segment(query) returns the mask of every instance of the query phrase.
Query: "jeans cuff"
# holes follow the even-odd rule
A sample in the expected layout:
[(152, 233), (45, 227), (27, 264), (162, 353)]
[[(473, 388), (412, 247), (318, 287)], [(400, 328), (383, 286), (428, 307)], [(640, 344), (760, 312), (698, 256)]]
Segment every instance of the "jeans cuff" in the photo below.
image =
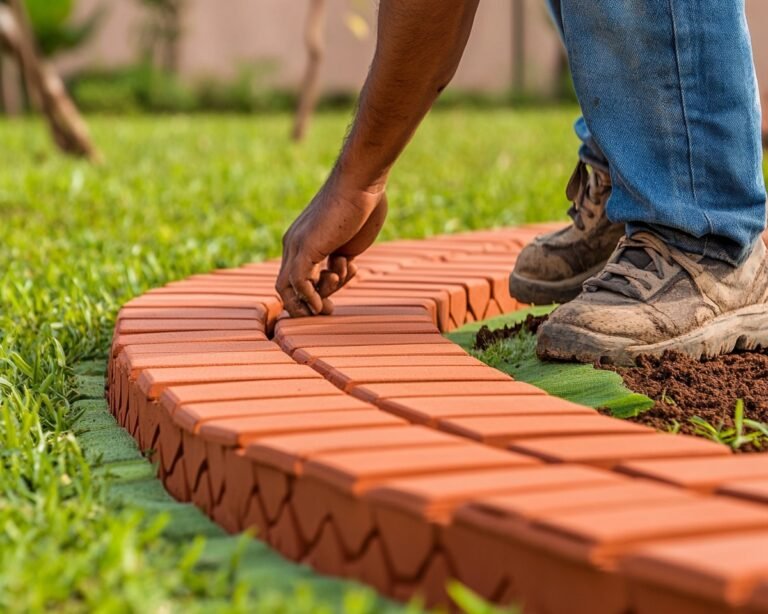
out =
[(698, 238), (673, 228), (656, 225), (648, 225), (641, 223), (627, 223), (626, 228), (626, 233), (628, 237), (637, 232), (646, 231), (657, 236), (670, 245), (685, 252), (700, 255), (725, 262), (735, 267), (741, 265), (751, 253), (751, 246), (744, 247), (727, 238), (716, 235), (708, 235)]

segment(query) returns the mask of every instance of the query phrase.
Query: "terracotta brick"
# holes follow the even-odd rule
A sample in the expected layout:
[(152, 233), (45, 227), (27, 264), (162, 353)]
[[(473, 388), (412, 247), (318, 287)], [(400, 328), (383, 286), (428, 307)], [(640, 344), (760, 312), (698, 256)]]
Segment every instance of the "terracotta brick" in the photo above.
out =
[(460, 286), (451, 286), (447, 284), (439, 287), (413, 284), (408, 286), (404, 284), (395, 282), (376, 281), (372, 279), (353, 287), (347, 288), (343, 291), (346, 296), (379, 298), (386, 297), (424, 298), (435, 301), (438, 312), (438, 321), (443, 331), (447, 325), (460, 326), (465, 323), (468, 308), (466, 291)]
[(367, 544), (373, 539), (375, 531), (372, 512), (368, 503), (359, 497), (339, 490), (327, 483), (312, 477), (302, 476), (294, 481), (292, 503), (300, 535), (309, 541), (316, 540), (324, 522), (332, 522), (338, 530), (342, 548), (348, 559), (355, 559), (363, 555)]
[(182, 428), (191, 432), (196, 432), (202, 423), (214, 419), (225, 419), (242, 417), (276, 415), (284, 415), (292, 413), (305, 413), (348, 410), (373, 409), (370, 405), (339, 392), (339, 395), (313, 396), (286, 398), (254, 399), (235, 401), (220, 401), (204, 403), (193, 403), (179, 407), (173, 414), (173, 421)]
[[(509, 293), (509, 275), (511, 271), (504, 265), (498, 265), (494, 268), (483, 265), (457, 263), (451, 262), (444, 265), (436, 264), (429, 268), (409, 268), (404, 272), (409, 275), (428, 275), (438, 279), (445, 277), (458, 279), (458, 276), (465, 276), (469, 279), (483, 279), (489, 285), (490, 295), (489, 301), (495, 301), (498, 307), (497, 312), (504, 313), (517, 308), (517, 301), (512, 298)], [(486, 319), (499, 313), (489, 312), (488, 306), (484, 314), (478, 316), (476, 311), (475, 316), (479, 319)]]
[(252, 297), (244, 296), (239, 297), (208, 293), (172, 294), (146, 294), (132, 299), (124, 305), (124, 308), (148, 308), (152, 309), (163, 308), (216, 308), (245, 308), (268, 309), (270, 304), (277, 301), (271, 297), (265, 297), (265, 300), (261, 301)]
[(437, 327), (430, 321), (392, 322), (381, 321), (375, 322), (348, 323), (338, 320), (331, 324), (319, 323), (315, 325), (305, 324), (286, 329), (278, 324), (275, 337), (277, 341), (285, 337), (297, 334), (302, 335), (341, 335), (380, 334), (439, 334)]
[(457, 345), (450, 342), (446, 343), (442, 341), (434, 343), (414, 344), (335, 346), (316, 346), (306, 347), (296, 350), (292, 355), (293, 359), (300, 363), (309, 362), (316, 358), (399, 356), (407, 355), (418, 356), (467, 356), (466, 352)]
[(475, 366), (443, 367), (439, 366), (427, 367), (410, 366), (400, 367), (356, 367), (341, 369), (334, 369), (326, 376), (330, 381), (347, 392), (358, 386), (381, 383), (440, 382), (469, 381), (477, 382), (484, 381), (512, 381), (510, 376), (498, 370), (483, 365)]
[(142, 319), (215, 319), (219, 320), (228, 319), (242, 320), (246, 319), (264, 321), (267, 316), (267, 311), (260, 305), (251, 307), (187, 308), (181, 309), (174, 307), (123, 307), (118, 314), (117, 320)]
[(380, 244), (376, 246), (383, 250), (399, 251), (404, 249), (421, 250), (432, 252), (437, 249), (445, 251), (450, 255), (460, 256), (467, 253), (482, 253), (486, 251), (485, 247), (476, 243), (455, 240), (450, 236), (443, 236), (441, 237), (429, 237), (423, 240), (407, 239), (398, 240)]
[(759, 503), (768, 504), (768, 478), (757, 478), (753, 479), (741, 480), (726, 483), (718, 488), (717, 493), (722, 494), (752, 501)]
[(705, 612), (728, 611), (745, 606), (758, 581), (768, 577), (768, 530), (741, 534), (670, 541), (646, 545), (630, 553), (620, 561), (620, 571), (629, 578), (633, 609), (640, 614), (654, 614), (658, 612)]
[(529, 384), (515, 381), (499, 381), (477, 382), (467, 380), (465, 381), (441, 382), (429, 382), (398, 384), (387, 383), (371, 384), (355, 388), (351, 394), (367, 402), (378, 402), (382, 400), (417, 397), (448, 396), (457, 396), (462, 395), (470, 397), (479, 396), (530, 395), (540, 394), (545, 396), (545, 392)]
[(654, 429), (626, 421), (597, 414), (587, 415), (521, 416), (459, 417), (440, 419), (437, 423), (440, 429), (490, 445), (503, 447), (517, 441), (526, 442), (538, 438), (595, 435), (634, 434), (655, 434)]
[[(428, 424), (436, 427), (438, 419), (447, 418), (493, 416), (595, 415), (595, 410), (556, 397), (543, 394), (515, 394), (513, 395), (485, 396), (455, 396), (409, 397), (379, 401), (379, 406), (386, 411), (399, 415), (410, 421)], [(318, 369), (318, 361), (313, 366)]]
[(361, 315), (340, 315), (334, 312), (334, 315), (293, 318), (282, 316), (278, 321), (275, 328), (275, 334), (301, 331), (302, 332), (324, 332), (330, 329), (335, 330), (339, 327), (348, 327), (352, 325), (379, 324), (385, 323), (391, 325), (410, 323), (434, 323), (426, 312), (417, 309), (414, 313), (383, 315), (379, 314)]
[(246, 455), (258, 463), (274, 467), (288, 473), (298, 475), (302, 474), (302, 464), (309, 456), (324, 453), (359, 451), (377, 451), (385, 449), (397, 449), (435, 445), (451, 445), (457, 442), (455, 437), (426, 428), (402, 424), (390, 427), (346, 429), (314, 433), (305, 433), (263, 438), (248, 445)]
[(285, 506), (281, 515), (277, 522), (270, 526), (268, 535), (270, 544), (282, 554), (290, 560), (299, 562), (305, 557), (309, 546), (302, 538), (297, 528), (297, 524), (291, 506)]
[(195, 331), (131, 334), (119, 334), (113, 339), (112, 354), (117, 356), (123, 348), (131, 345), (160, 344), (190, 342), (229, 341), (266, 341), (266, 336), (262, 330), (255, 329), (251, 331)]
[(735, 481), (750, 478), (768, 478), (768, 456), (758, 454), (733, 456), (724, 454), (723, 458), (705, 459), (685, 459), (658, 461), (629, 462), (622, 465), (619, 469), (628, 474), (661, 481), (701, 492), (710, 492), (721, 486), (726, 486)]
[(323, 379), (297, 379), (292, 380), (237, 382), (229, 382), (172, 386), (163, 391), (160, 397), (161, 404), (171, 412), (181, 405), (205, 402), (256, 399), (292, 398), (304, 396), (336, 396), (340, 393), (336, 387)]
[[(585, 484), (575, 483), (570, 487), (564, 486), (558, 490), (547, 490), (536, 492), (492, 495), (485, 495), (474, 504), (476, 508), (496, 514), (503, 514), (506, 518), (526, 521), (550, 514), (594, 510), (619, 509), (633, 505), (657, 502), (690, 501), (690, 494), (685, 491), (666, 485), (628, 478), (614, 472), (594, 469), (606, 477), (604, 483)], [(579, 466), (565, 466), (572, 469)], [(567, 487), (568, 493), (562, 493)]]
[(228, 295), (253, 298), (266, 303), (280, 299), (273, 284), (267, 283), (260, 284), (212, 283), (198, 283), (191, 281), (183, 281), (176, 284), (150, 290), (143, 296), (184, 295), (190, 294), (211, 295)]
[[(531, 516), (515, 508), (515, 501), (510, 497), (506, 507), (491, 508), (492, 516), (477, 506), (487, 504), (482, 500), (456, 512), (458, 523), (492, 535), (506, 548), (506, 573), (514, 582), (527, 606), (536, 611), (587, 613), (630, 611), (630, 598), (625, 578), (615, 572), (617, 558), (645, 543), (687, 536), (693, 537), (760, 528), (767, 525), (768, 515), (750, 506), (730, 504), (726, 501), (708, 500), (678, 492), (673, 498), (584, 510), (566, 510)], [(557, 578), (559, 591), (550, 591), (551, 578)]]
[(246, 446), (251, 442), (259, 438), (283, 434), (309, 432), (347, 428), (392, 426), (404, 422), (397, 418), (378, 410), (344, 410), (342, 411), (316, 412), (223, 419), (216, 419), (205, 422), (200, 428), (200, 436), (207, 440), (233, 446)]
[(344, 575), (356, 578), (364, 582), (383, 594), (390, 594), (392, 590), (392, 580), (379, 538), (373, 538), (367, 546), (363, 554), (354, 560), (347, 563)]
[(731, 501), (724, 498), (702, 498), (691, 495), (689, 500), (671, 502), (666, 504), (640, 505), (617, 510), (596, 510), (574, 513), (553, 512), (535, 523), (536, 532), (531, 534), (531, 539), (541, 546), (558, 555), (600, 566), (610, 566), (614, 564), (617, 556), (635, 544), (669, 538), (732, 533), (752, 529), (768, 528), (768, 511), (756, 506)]
[(539, 465), (530, 467), (468, 471), (442, 475), (432, 475), (394, 479), (372, 489), (364, 496), (376, 505), (386, 505), (406, 511), (415, 517), (435, 521), (446, 522), (449, 518), (448, 514), (457, 505), (479, 497), (500, 496), (505, 494), (513, 498), (543, 491), (559, 493), (560, 502), (567, 502), (571, 495), (570, 489), (593, 485), (612, 486), (634, 482), (613, 473), (588, 467)]
[(429, 310), (422, 306), (413, 306), (405, 304), (400, 305), (395, 303), (389, 305), (341, 304), (335, 301), (334, 305), (333, 316), (348, 317), (376, 317), (380, 316), (389, 317), (420, 317), (424, 316), (434, 323), (435, 319), (434, 314), (430, 314)]
[(428, 344), (433, 345), (443, 343), (447, 345), (452, 343), (438, 334), (390, 334), (385, 333), (371, 335), (361, 334), (339, 335), (312, 335), (296, 334), (284, 336), (281, 340), (283, 350), (290, 354), (299, 349), (310, 347), (366, 346), (397, 345), (411, 345)]
[(152, 354), (160, 356), (175, 354), (212, 353), (216, 354), (226, 352), (247, 352), (282, 351), (277, 345), (269, 341), (214, 341), (167, 343), (133, 344), (125, 347), (122, 351), (130, 359), (142, 355)]
[(347, 560), (344, 552), (341, 547), (341, 539), (337, 530), (332, 522), (328, 521), (322, 525), (319, 535), (302, 562), (310, 566), (317, 571), (322, 574), (339, 576), (344, 574)]
[(212, 366), (171, 368), (153, 368), (142, 371), (136, 381), (143, 392), (151, 398), (156, 398), (166, 388), (173, 385), (204, 383), (290, 380), (301, 379), (319, 379), (320, 375), (309, 367), (295, 364), (261, 364), (253, 365)]
[(261, 320), (249, 319), (197, 319), (181, 318), (155, 319), (150, 318), (146, 319), (127, 319), (119, 320), (115, 330), (119, 333), (124, 334), (134, 333), (133, 334), (160, 332), (199, 331), (232, 330), (243, 330), (247, 331), (264, 330), (264, 325)]
[(294, 361), (275, 346), (268, 350), (256, 351), (206, 352), (198, 352), (170, 354), (147, 354), (131, 355), (124, 351), (121, 355), (125, 357), (131, 369), (131, 375), (135, 377), (139, 370), (154, 368), (172, 368), (218, 366), (263, 365), (270, 365), (285, 364), (296, 365)]
[(375, 367), (480, 367), (485, 364), (469, 355), (407, 355), (401, 356), (393, 355), (391, 356), (367, 356), (359, 357), (351, 356), (331, 357), (311, 360), (311, 366), (325, 377), (335, 369), (343, 372), (348, 368)]
[(667, 459), (724, 456), (730, 456), (730, 449), (703, 439), (678, 435), (657, 433), (655, 434), (639, 434), (569, 437), (555, 437), (516, 442), (511, 445), (510, 449), (538, 457), (548, 462), (560, 462), (581, 463), (608, 468), (630, 461), (648, 459)]
[(476, 320), (484, 318), (491, 295), (491, 287), (487, 280), (483, 278), (444, 273), (440, 276), (430, 272), (426, 273), (412, 272), (406, 269), (402, 272), (388, 274), (370, 278), (371, 282), (379, 279), (400, 284), (406, 287), (423, 285), (427, 287), (445, 287), (449, 285), (462, 288), (466, 296), (467, 306)]
[(402, 476), (425, 474), (433, 475), (472, 469), (510, 468), (536, 464), (534, 460), (524, 456), (505, 452), (467, 442), (458, 442), (451, 445), (433, 447), (383, 450), (374, 455), (364, 451), (323, 453), (311, 456), (305, 466), (305, 474), (333, 485), (343, 491), (357, 494), (384, 480)]
[(433, 300), (416, 297), (398, 298), (380, 296), (375, 298), (367, 297), (357, 297), (341, 293), (333, 295), (334, 314), (340, 315), (350, 313), (360, 313), (361, 309), (368, 313), (376, 312), (381, 313), (390, 310), (400, 310), (404, 309), (411, 310), (424, 310), (434, 322), (438, 324), (438, 311), (437, 306)]

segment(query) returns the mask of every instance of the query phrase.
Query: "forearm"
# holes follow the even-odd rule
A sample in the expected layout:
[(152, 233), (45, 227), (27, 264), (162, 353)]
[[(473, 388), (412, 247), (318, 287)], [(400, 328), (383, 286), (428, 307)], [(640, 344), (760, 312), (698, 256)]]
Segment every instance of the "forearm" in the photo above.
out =
[(391, 167), (438, 96), (454, 75), (468, 39), (479, 0), (381, 0), (379, 9), (378, 40), (375, 56), (361, 96), (356, 118), (332, 176), (354, 188), (375, 193), (383, 190)]

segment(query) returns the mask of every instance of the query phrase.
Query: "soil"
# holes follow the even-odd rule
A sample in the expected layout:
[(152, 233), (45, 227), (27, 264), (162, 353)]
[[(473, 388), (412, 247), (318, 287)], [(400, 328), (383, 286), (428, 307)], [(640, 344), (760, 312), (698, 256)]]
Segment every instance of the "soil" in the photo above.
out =
[(482, 326), (476, 336), (474, 346), (476, 350), (483, 351), (498, 341), (516, 336), (522, 332), (527, 332), (535, 335), (538, 331), (539, 327), (548, 319), (548, 315), (537, 316), (529, 314), (526, 319), (512, 326), (505, 326), (499, 329), (491, 330), (486, 326)]
[[(699, 417), (718, 429), (726, 429), (733, 426), (737, 399), (744, 401), (744, 418), (768, 424), (768, 350), (728, 354), (710, 359), (697, 360), (677, 352), (667, 352), (660, 357), (640, 356), (635, 367), (625, 368), (596, 364), (595, 368), (612, 370), (622, 377), (628, 389), (654, 399), (654, 407), (630, 420), (665, 431), (674, 430), (682, 433), (695, 434), (696, 429), (689, 419)], [(516, 336), (522, 331), (536, 332), (548, 316), (529, 316), (523, 323), (490, 332), (485, 326), (478, 332), (475, 348), (482, 350), (498, 340)], [(739, 452), (759, 451), (750, 445), (744, 445)], [(764, 445), (762, 451), (768, 451)]]
[(638, 358), (636, 367), (626, 368), (604, 367), (613, 370), (623, 377), (626, 387), (633, 391), (644, 394), (656, 401), (653, 407), (633, 420), (665, 431), (678, 423), (680, 432), (693, 433), (695, 429), (689, 419), (697, 415), (715, 427), (733, 427), (734, 411), (738, 398), (744, 401), (744, 418), (768, 423), (768, 351), (733, 353), (710, 359), (697, 360), (677, 352), (667, 352), (660, 357), (642, 356)]

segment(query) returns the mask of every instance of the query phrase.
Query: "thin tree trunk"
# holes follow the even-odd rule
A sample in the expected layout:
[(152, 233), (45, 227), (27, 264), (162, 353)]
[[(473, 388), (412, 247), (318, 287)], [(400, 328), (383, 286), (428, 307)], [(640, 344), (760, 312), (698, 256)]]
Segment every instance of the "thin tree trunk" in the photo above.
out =
[(768, 149), (768, 89), (763, 94), (762, 117), (762, 138), (764, 147)]
[(319, 75), (324, 53), (324, 32), (326, 8), (326, 0), (310, 0), (310, 4), (305, 29), (305, 41), (307, 53), (307, 64), (301, 88), (298, 106), (292, 133), (292, 138), (296, 141), (301, 141), (305, 137), (310, 119), (316, 105), (319, 91)]
[(43, 113), (48, 121), (54, 140), (61, 150), (69, 154), (87, 158), (95, 161), (100, 157), (92, 143), (86, 126), (75, 106), (69, 97), (59, 76), (53, 68), (38, 57), (33, 34), (26, 16), (26, 12), (21, 0), (9, 0), (9, 6), (0, 5), (0, 34), (15, 56), (25, 77), (28, 91), (32, 97), (37, 96)]
[(513, 0), (512, 9), (512, 83), (514, 92), (521, 96), (525, 88), (526, 46), (526, 13), (525, 0)]
[[(0, 44), (0, 96), (2, 108), (6, 115), (11, 116), (16, 116), (20, 115), (23, 109), (23, 97), (21, 83), (22, 77), (18, 69), (18, 65), (10, 54), (5, 53)], [(2, 40), (2, 34), (0, 34), (0, 40)]]

